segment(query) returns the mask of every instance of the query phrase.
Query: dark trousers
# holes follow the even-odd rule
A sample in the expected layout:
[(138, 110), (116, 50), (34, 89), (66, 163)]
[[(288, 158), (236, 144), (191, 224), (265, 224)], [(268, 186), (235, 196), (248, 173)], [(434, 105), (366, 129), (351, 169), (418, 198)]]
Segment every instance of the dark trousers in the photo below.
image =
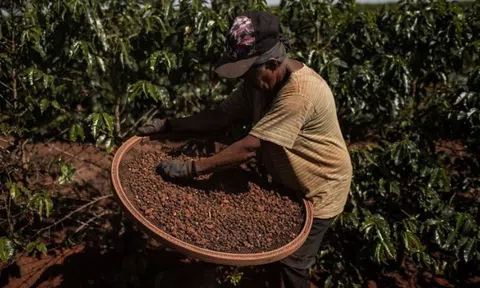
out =
[(309, 268), (316, 262), (317, 256), (319, 250), (324, 236), (326, 232), (331, 225), (335, 217), (328, 219), (314, 219), (311, 230), (304, 244), (295, 252), (286, 258), (280, 261), (277, 266), (276, 273), (279, 278), (280, 284), (275, 287), (290, 288), (310, 288), (309, 273)]

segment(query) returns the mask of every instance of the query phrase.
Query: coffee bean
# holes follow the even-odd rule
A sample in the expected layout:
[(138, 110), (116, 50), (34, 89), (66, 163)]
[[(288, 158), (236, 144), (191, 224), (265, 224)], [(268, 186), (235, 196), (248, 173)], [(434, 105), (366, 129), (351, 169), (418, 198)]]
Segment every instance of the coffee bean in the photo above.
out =
[(155, 169), (161, 160), (170, 159), (184, 160), (200, 157), (208, 156), (201, 153), (193, 152), (184, 147), (178, 150), (171, 150), (154, 142), (145, 141), (142, 145), (137, 145), (130, 150), (120, 165), (120, 177), (122, 186), (127, 190), (132, 202), (143, 215), (162, 230), (181, 240), (200, 247), (222, 252), (239, 253), (256, 253), (270, 251), (286, 245), (298, 235), (303, 227), (305, 211), (300, 201), (294, 198), (293, 194), (283, 187), (274, 185), (251, 172), (238, 168), (212, 174), (199, 176), (195, 180), (187, 182), (176, 181), (172, 182), (166, 181), (157, 174)]

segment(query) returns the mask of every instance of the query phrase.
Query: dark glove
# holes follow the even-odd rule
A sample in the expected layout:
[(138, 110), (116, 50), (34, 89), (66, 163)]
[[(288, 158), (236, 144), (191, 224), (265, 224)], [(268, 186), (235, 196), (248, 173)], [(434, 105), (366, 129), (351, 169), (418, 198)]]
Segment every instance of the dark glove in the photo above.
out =
[(190, 180), (197, 176), (196, 174), (194, 161), (190, 160), (186, 161), (174, 160), (168, 160), (160, 162), (156, 169), (157, 173), (161, 175), (163, 178), (172, 179), (177, 179)]
[(164, 119), (154, 118), (141, 127), (137, 128), (138, 135), (144, 136), (163, 132), (168, 132), (171, 130), (169, 125), (167, 119)]

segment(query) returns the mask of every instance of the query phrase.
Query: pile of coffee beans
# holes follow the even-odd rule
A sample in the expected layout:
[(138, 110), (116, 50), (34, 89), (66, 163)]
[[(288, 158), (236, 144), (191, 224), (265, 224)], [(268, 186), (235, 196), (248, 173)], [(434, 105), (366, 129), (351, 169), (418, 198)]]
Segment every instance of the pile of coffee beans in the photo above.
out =
[(205, 248), (221, 252), (240, 253), (256, 253), (270, 251), (281, 247), (292, 241), (302, 230), (305, 218), (304, 208), (300, 201), (291, 195), (284, 193), (276, 186), (263, 179), (256, 174), (241, 168), (234, 168), (207, 175), (203, 175), (192, 181), (165, 181), (156, 171), (157, 166), (163, 159), (190, 159), (189, 154), (171, 150), (159, 149), (157, 145), (142, 143), (132, 148), (120, 165), (120, 176), (122, 187), (128, 191), (134, 205), (152, 223), (167, 233), (183, 241)]

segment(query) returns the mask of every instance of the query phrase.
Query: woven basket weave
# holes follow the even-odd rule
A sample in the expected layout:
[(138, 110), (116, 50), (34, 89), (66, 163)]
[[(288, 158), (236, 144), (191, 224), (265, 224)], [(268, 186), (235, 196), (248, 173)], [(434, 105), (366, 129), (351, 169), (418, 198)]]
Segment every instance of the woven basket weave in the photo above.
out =
[[(111, 176), (115, 194), (121, 204), (131, 217), (140, 224), (143, 229), (152, 236), (167, 246), (187, 256), (206, 262), (218, 264), (236, 266), (259, 265), (265, 264), (281, 260), (297, 250), (305, 241), (310, 231), (312, 225), (313, 219), (312, 207), (309, 201), (303, 200), (306, 217), (302, 231), (294, 240), (282, 247), (271, 251), (259, 253), (245, 254), (240, 254), (219, 252), (199, 247), (176, 238), (160, 229), (144, 217), (139, 210), (137, 210), (131, 201), (132, 197), (127, 197), (129, 192), (122, 187), (119, 172), (119, 167), (122, 160), (131, 148), (136, 145), (139, 141), (146, 140), (152, 140), (154, 138), (134, 136), (127, 141), (119, 148), (114, 157), (111, 168)], [(173, 143), (170, 138), (168, 140), (157, 137), (156, 141), (160, 141), (164, 146)], [(178, 139), (177, 145), (183, 141)]]

